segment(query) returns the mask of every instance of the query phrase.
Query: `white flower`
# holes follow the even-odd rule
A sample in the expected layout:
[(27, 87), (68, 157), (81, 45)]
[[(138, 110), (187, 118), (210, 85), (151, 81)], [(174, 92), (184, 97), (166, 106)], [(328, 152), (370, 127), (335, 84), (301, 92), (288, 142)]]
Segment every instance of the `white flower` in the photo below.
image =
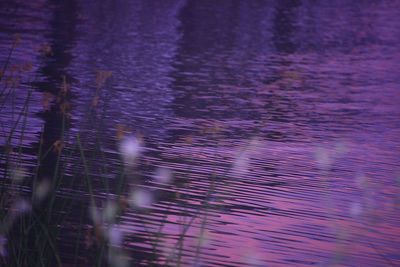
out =
[(106, 205), (103, 211), (103, 221), (106, 222), (113, 222), (116, 216), (118, 209), (118, 208), (117, 204), (113, 201), (107, 201)]
[(246, 148), (250, 151), (254, 151), (258, 149), (257, 148), (261, 145), (261, 139), (257, 137), (252, 137), (254, 138), (250, 139), (248, 146), (248, 148)]
[(198, 243), (199, 241), (198, 245), (201, 247), (209, 245), (210, 241), (209, 233), (207, 229), (205, 229), (198, 238)]
[(136, 160), (140, 155), (143, 149), (141, 140), (137, 138), (134, 136), (129, 136), (122, 139), (119, 144), (119, 151), (123, 160), (126, 165), (130, 166), (134, 165), (134, 164)]
[(15, 214), (16, 215), (22, 215), (31, 211), (32, 207), (30, 203), (23, 199), (19, 199), (13, 206), (13, 211)]
[(118, 225), (117, 225), (114, 224), (109, 227), (108, 234), (109, 244), (114, 247), (118, 247), (122, 246), (124, 235), (125, 234), (121, 231), (121, 227)]
[(318, 167), (322, 170), (328, 170), (331, 166), (333, 162), (331, 155), (330, 155), (328, 150), (323, 148), (317, 148), (315, 153), (315, 157), (317, 162)]
[(335, 147), (335, 150), (338, 155), (342, 155), (347, 153), (349, 150), (345, 143), (337, 143)]
[(97, 206), (92, 203), (92, 204), (89, 208), (89, 210), (90, 216), (94, 224), (101, 224), (101, 215), (98, 208), (97, 207)]
[(233, 167), (232, 172), (237, 175), (245, 175), (249, 172), (250, 160), (249, 156), (246, 152), (242, 152), (235, 160), (233, 164)]
[(171, 170), (168, 169), (163, 167), (161, 167), (157, 169), (153, 177), (154, 180), (160, 183), (165, 184), (170, 183), (172, 180), (172, 174)]
[(232, 172), (234, 175), (243, 176), (249, 174), (250, 169), (251, 165), (251, 158), (254, 158), (257, 153), (258, 153), (261, 142), (259, 138), (255, 137), (254, 137), (248, 141), (246, 146), (238, 151), (236, 156), (233, 162), (232, 168)]
[(12, 169), (11, 178), (15, 183), (21, 183), (27, 175), (27, 170), (21, 167), (18, 167), (13, 170)]
[(136, 189), (132, 191), (129, 198), (129, 203), (131, 206), (132, 207), (143, 208), (151, 206), (154, 200), (152, 195), (148, 190), (142, 189)]
[(353, 202), (350, 207), (350, 214), (354, 217), (359, 217), (361, 214), (363, 210), (361, 209), (363, 209), (361, 204), (357, 202)]
[(368, 179), (366, 175), (362, 172), (360, 172), (356, 174), (355, 181), (356, 184), (359, 189), (365, 189), (367, 185)]
[(40, 200), (44, 199), (46, 195), (50, 192), (51, 186), (51, 184), (49, 180), (42, 180), (35, 188), (34, 195), (36, 199), (40, 201)]
[(129, 255), (128, 255), (120, 250), (110, 249), (108, 255), (110, 266), (115, 267), (129, 267), (130, 265), (130, 260)]
[(246, 266), (250, 266), (257, 267), (265, 266), (265, 263), (263, 262), (260, 254), (252, 252), (251, 252), (244, 256), (244, 260), (246, 264)]

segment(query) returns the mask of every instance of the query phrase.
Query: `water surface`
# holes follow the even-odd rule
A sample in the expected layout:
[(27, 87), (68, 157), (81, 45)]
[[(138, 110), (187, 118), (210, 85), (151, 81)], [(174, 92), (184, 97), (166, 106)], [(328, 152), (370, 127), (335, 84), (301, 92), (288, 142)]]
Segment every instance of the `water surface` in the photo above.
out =
[[(2, 181), (9, 181), (8, 170), (12, 161), (21, 162), (32, 174), (37, 166), (36, 156), (39, 149), (51, 150), (55, 141), (63, 139), (65, 144), (58, 168), (56, 154), (44, 157), (38, 171), (40, 178), (52, 177), (55, 172), (62, 174), (56, 201), (71, 200), (69, 207), (55, 205), (53, 223), (64, 215), (56, 243), (64, 266), (88, 266), (94, 248), (85, 241), (84, 232), (91, 227), (88, 190), (85, 184), (83, 164), (77, 141), (78, 134), (83, 145), (97, 204), (116, 198), (116, 184), (122, 165), (118, 149), (117, 128), (122, 126), (143, 138), (146, 148), (137, 168), (135, 182), (131, 173), (126, 174), (125, 189), (140, 179), (140, 186), (154, 191), (156, 202), (144, 211), (128, 210), (118, 223), (125, 235), (124, 246), (131, 256), (133, 266), (177, 265), (167, 257), (190, 221), (179, 256), (183, 266), (395, 266), (400, 264), (399, 167), (400, 137), (400, 6), (398, 1), (103, 1), (40, 1), (28, 2), (3, 1), (0, 5), (0, 64), (4, 64), (17, 34), (22, 38), (10, 57), (10, 65), (3, 77), (16, 75), (11, 66), (30, 62), (33, 68), (21, 74), (21, 83), (8, 95), (1, 96), (0, 135), (3, 156), (0, 162)], [(175, 175), (174, 183), (166, 186), (153, 181), (152, 174), (158, 165), (171, 168)], [(151, 245), (161, 227), (162, 236), (154, 254)], [(99, 75), (107, 75), (108, 71), (113, 74), (103, 85), (99, 86)], [(64, 123), (63, 103), (68, 103), (68, 122)], [(18, 120), (18, 113), (28, 106), (24, 120)], [(18, 152), (7, 158), (6, 153), (11, 145)], [(66, 84), (70, 90), (57, 100)], [(197, 249), (200, 234), (204, 239), (201, 249)], [(31, 191), (29, 180), (21, 190)], [(10, 189), (2, 182), (3, 191)]]

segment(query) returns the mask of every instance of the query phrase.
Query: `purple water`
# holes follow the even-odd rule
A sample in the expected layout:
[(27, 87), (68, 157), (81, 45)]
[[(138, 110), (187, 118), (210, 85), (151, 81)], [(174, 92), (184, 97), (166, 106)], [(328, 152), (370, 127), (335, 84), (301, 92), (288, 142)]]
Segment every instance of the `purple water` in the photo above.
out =
[[(66, 152), (62, 157), (62, 171), (65, 176), (57, 198), (76, 199), (57, 240), (61, 259), (65, 266), (86, 266), (86, 256), (93, 252), (84, 242), (79, 227), (91, 227), (87, 215), (83, 226), (75, 214), (87, 213), (89, 202), (82, 175), (82, 162), (76, 147), (78, 134), (85, 144), (96, 196), (99, 202), (113, 196), (111, 188), (121, 164), (117, 149), (116, 127), (121, 124), (143, 138), (146, 149), (140, 164), (141, 186), (155, 190), (157, 201), (144, 212), (128, 211), (118, 223), (125, 235), (124, 246), (136, 266), (165, 265), (178, 266), (177, 262), (168, 259), (186, 224), (193, 219), (182, 246), (181, 266), (400, 266), (400, 187), (400, 3), (395, 1), (79, 1), (1, 1), (0, 6), (0, 66), (4, 65), (17, 33), (21, 41), (11, 55), (10, 66), (4, 76), (13, 76), (12, 66), (30, 62), (33, 68), (21, 74), (21, 82), (9, 96), (1, 95), (0, 144), (3, 152), (10, 144), (19, 154), (13, 158), (32, 171), (36, 165), (35, 155), (42, 135), (45, 147), (50, 148), (61, 135), (60, 113), (55, 100), (63, 85), (63, 76), (70, 85), (69, 105), (70, 121), (64, 139)], [(174, 171), (176, 180), (172, 185), (163, 186), (150, 180), (155, 166), (167, 166)], [(112, 71), (112, 76), (101, 90), (96, 90), (96, 76), (100, 71)], [(46, 159), (40, 175), (51, 176), (54, 171), (54, 159)], [(163, 232), (153, 261), (151, 243), (161, 225)], [(22, 108), (31, 89), (25, 124), (18, 122), (18, 113)], [(3, 156), (0, 162), (1, 179), (7, 179), (6, 162)], [(83, 185), (72, 186), (67, 182), (77, 176)], [(199, 235), (203, 236), (201, 249), (197, 249)], [(95, 109), (92, 103), (97, 94), (99, 98)], [(47, 46), (52, 51), (43, 56)], [(240, 158), (243, 148), (247, 154)]]

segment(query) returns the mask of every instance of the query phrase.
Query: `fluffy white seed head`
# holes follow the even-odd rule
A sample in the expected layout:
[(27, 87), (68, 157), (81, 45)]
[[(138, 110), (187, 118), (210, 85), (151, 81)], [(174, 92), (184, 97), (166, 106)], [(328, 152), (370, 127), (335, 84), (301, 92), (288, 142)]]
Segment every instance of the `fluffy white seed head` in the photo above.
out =
[(130, 257), (126, 253), (119, 249), (117, 250), (113, 249), (109, 249), (108, 256), (108, 258), (110, 266), (115, 267), (129, 267), (130, 265)]
[(317, 148), (315, 152), (315, 158), (319, 169), (324, 170), (329, 170), (333, 162), (332, 158), (328, 150), (323, 148)]
[(354, 217), (358, 217), (362, 214), (363, 210), (363, 208), (361, 204), (362, 203), (356, 202), (355, 202), (351, 204), (350, 209), (350, 214)]
[(46, 179), (38, 183), (35, 188), (34, 195), (35, 199), (38, 201), (40, 201), (44, 199), (50, 191), (51, 189), (51, 183), (50, 181)]
[(27, 201), (23, 199), (19, 199), (21, 200), (16, 201), (13, 206), (13, 209), (12, 209), (15, 215), (22, 215), (27, 213), (31, 211), (32, 207), (32, 205)]
[(143, 150), (142, 141), (134, 136), (127, 136), (122, 139), (119, 144), (119, 151), (123, 160), (124, 164), (128, 166), (133, 166), (135, 163), (137, 158), (139, 157)]
[(124, 234), (122, 230), (121, 229), (120, 225), (118, 225), (114, 224), (110, 226), (108, 230), (108, 236), (109, 244), (114, 247), (121, 247), (123, 243)]
[(107, 202), (104, 208), (102, 216), (103, 217), (103, 221), (109, 223), (114, 221), (118, 211), (118, 207), (115, 201), (107, 201)]
[(258, 267), (265, 266), (265, 264), (262, 259), (260, 254), (254, 252), (250, 252), (245, 255), (244, 256), (244, 261), (246, 264), (246, 266)]
[(94, 224), (101, 224), (102, 222), (101, 214), (99, 210), (96, 205), (92, 204), (89, 208), (89, 210), (90, 216)]
[(168, 183), (172, 182), (173, 177), (172, 172), (171, 170), (163, 167), (159, 167), (154, 174), (153, 179), (157, 182), (164, 184), (168, 184)]
[(23, 181), (27, 175), (27, 172), (25, 168), (21, 167), (17, 167), (11, 171), (11, 177), (12, 181), (16, 183), (20, 183), (23, 182)]
[(132, 191), (129, 198), (129, 203), (131, 207), (136, 208), (145, 208), (151, 206), (154, 200), (152, 193), (147, 190), (143, 189), (136, 189)]
[(250, 159), (249, 155), (245, 152), (243, 152), (236, 157), (233, 163), (233, 167), (232, 170), (233, 174), (240, 176), (242, 176), (248, 174), (250, 166)]

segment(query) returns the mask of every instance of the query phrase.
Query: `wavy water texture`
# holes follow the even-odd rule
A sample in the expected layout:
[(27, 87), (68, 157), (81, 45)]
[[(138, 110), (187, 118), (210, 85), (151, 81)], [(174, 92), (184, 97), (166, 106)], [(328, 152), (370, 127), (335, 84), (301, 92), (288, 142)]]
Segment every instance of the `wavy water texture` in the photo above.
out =
[[(122, 189), (124, 195), (140, 191), (142, 203), (121, 215), (118, 225), (110, 230), (113, 242), (124, 248), (134, 266), (348, 266), (396, 266), (400, 264), (400, 219), (399, 215), (400, 151), (400, 6), (398, 1), (59, 1), (6, 1), (0, 2), (0, 66), (5, 65), (17, 33), (21, 40), (12, 53), (5, 77), (19, 77), (20, 83), (2, 89), (0, 121), (0, 173), (2, 191), (19, 189), (28, 194), (33, 190), (29, 183), (18, 185), (8, 183), (11, 163), (16, 162), (33, 174), (49, 179), (56, 173), (61, 173), (51, 223), (63, 218), (56, 241), (61, 262), (68, 266), (87, 266), (92, 263), (93, 246), (83, 234), (94, 227), (87, 208), (95, 202), (99, 210), (109, 199), (118, 200), (117, 187)], [(124, 169), (118, 147), (123, 132), (129, 132), (143, 147), (135, 164)], [(44, 157), (39, 167), (36, 156), (40, 148), (51, 153), (63, 151), (60, 157)], [(155, 179), (159, 166), (173, 173), (173, 177)], [(12, 72), (12, 66), (31, 63), (29, 71)], [(62, 123), (67, 108), (69, 123)], [(86, 178), (92, 182), (91, 193), (86, 185)]]

